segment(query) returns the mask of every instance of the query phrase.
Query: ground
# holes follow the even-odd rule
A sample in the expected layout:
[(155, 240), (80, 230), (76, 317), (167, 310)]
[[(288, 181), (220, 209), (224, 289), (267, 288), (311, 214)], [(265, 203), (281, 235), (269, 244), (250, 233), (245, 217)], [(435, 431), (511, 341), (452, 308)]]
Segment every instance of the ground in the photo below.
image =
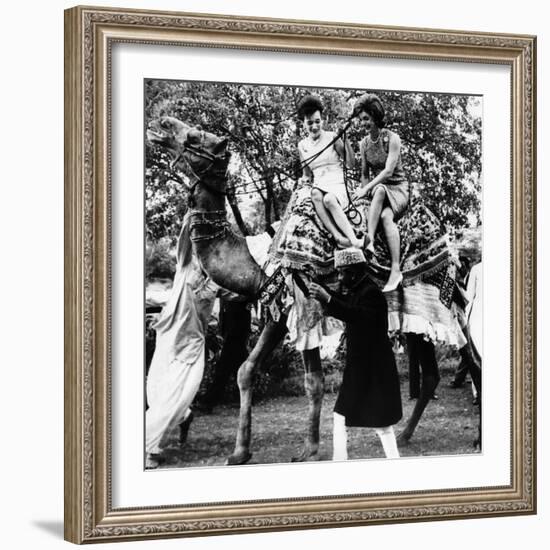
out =
[[(442, 381), (436, 392), (439, 398), (430, 402), (410, 443), (399, 449), (402, 456), (451, 455), (474, 453), (473, 442), (477, 434), (478, 409), (472, 402), (472, 394), (469, 383), (460, 389), (449, 389), (450, 373), (442, 373)], [(303, 397), (278, 397), (256, 403), (253, 408), (252, 442), (251, 449), (253, 456), (249, 464), (266, 463), (287, 463), (301, 448), (307, 415), (307, 398)], [(234, 447), (235, 437), (238, 420), (238, 404), (217, 406), (213, 414), (195, 413), (186, 445), (180, 449), (178, 442), (178, 430), (174, 431), (169, 438), (164, 454), (166, 461), (162, 468), (221, 466)], [(366, 428), (351, 428), (349, 432), (349, 459), (381, 458), (385, 455), (374, 431)], [(324, 398), (321, 422), (321, 460), (330, 460), (332, 452), (332, 411), (337, 394), (331, 393)], [(395, 428), (397, 434), (403, 429), (414, 405), (415, 400), (408, 400), (408, 381), (402, 377), (401, 388), (404, 416)]]

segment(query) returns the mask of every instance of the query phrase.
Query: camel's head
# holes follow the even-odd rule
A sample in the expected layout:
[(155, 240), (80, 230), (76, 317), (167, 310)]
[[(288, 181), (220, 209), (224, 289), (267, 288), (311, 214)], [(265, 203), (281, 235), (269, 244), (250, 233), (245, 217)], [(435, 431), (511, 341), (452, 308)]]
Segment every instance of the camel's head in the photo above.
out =
[(147, 138), (150, 142), (163, 148), (168, 152), (172, 160), (172, 166), (181, 170), (189, 176), (191, 183), (192, 198), (189, 204), (201, 205), (206, 208), (221, 208), (219, 202), (224, 203), (225, 198), (226, 173), (230, 156), (227, 150), (227, 139), (218, 137), (197, 127), (191, 126), (173, 117), (163, 116), (150, 122), (147, 131)]
[(218, 137), (197, 127), (191, 126), (173, 117), (163, 116), (150, 122), (147, 131), (147, 139), (152, 143), (164, 148), (170, 155), (175, 164), (179, 164), (182, 169), (190, 168), (191, 175), (203, 174), (210, 169), (225, 169), (229, 160), (229, 156), (227, 152), (227, 139)]
[(173, 117), (167, 116), (163, 116), (153, 120), (149, 124), (147, 130), (147, 138), (150, 143), (157, 145), (165, 149), (175, 157), (178, 155), (181, 148), (186, 141), (188, 133), (192, 127)]

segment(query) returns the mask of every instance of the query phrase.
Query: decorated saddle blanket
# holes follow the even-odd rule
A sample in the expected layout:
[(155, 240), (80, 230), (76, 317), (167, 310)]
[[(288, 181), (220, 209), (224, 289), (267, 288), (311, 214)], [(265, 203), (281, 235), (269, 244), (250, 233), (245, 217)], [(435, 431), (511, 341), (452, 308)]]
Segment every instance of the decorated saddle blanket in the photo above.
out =
[[(421, 203), (417, 203), (398, 222), (401, 239), (401, 262), (404, 278), (403, 287), (387, 294), (390, 332), (409, 332), (423, 334), (430, 340), (442, 342), (458, 347), (464, 344), (461, 328), (457, 320), (456, 307), (456, 262), (450, 248), (447, 234), (435, 215)], [(261, 301), (271, 313), (272, 317), (276, 317), (278, 297), (288, 289), (288, 274), (298, 272), (305, 281), (322, 280), (331, 287), (335, 280), (334, 257), (335, 243), (328, 231), (324, 228), (314, 209), (311, 199), (311, 187), (302, 183), (293, 194), (267, 253), (267, 264), (273, 274), (264, 287)], [(389, 275), (390, 259), (384, 235), (380, 227), (375, 240), (375, 255), (368, 262), (369, 274), (380, 286), (384, 285)], [(316, 300), (307, 299), (295, 313), (296, 325), (304, 325), (304, 330), (311, 326), (310, 318), (319, 321), (323, 314)], [(358, 201), (355, 207), (362, 213), (357, 228), (364, 231), (368, 212), (366, 201)]]
[(323, 277), (334, 272), (334, 252), (335, 244), (331, 234), (324, 227), (316, 212), (311, 199), (311, 185), (300, 181), (288, 204), (279, 228), (274, 236), (269, 253), (270, 259), (286, 269), (307, 272)]
[[(284, 216), (271, 244), (268, 255), (272, 262), (288, 270), (296, 270), (307, 274), (313, 278), (330, 278), (334, 273), (334, 258), (335, 242), (331, 235), (324, 227), (316, 212), (311, 199), (311, 185), (300, 182), (289, 202)], [(441, 299), (449, 308), (454, 292), (454, 282), (456, 266), (451, 254), (446, 233), (436, 216), (421, 203), (417, 203), (398, 223), (400, 233), (402, 268), (405, 287), (420, 282), (435, 285), (441, 292)], [(388, 247), (380, 225), (375, 240), (375, 255), (369, 263), (369, 271), (372, 278), (383, 287), (388, 277), (390, 269), (390, 259)], [(353, 220), (356, 230), (365, 233), (368, 208), (368, 202), (363, 200), (355, 203), (360, 215)]]
[[(451, 251), (449, 240), (444, 228), (435, 215), (425, 206), (421, 203), (417, 203), (398, 223), (401, 247), (401, 269), (404, 277), (403, 286), (407, 287), (419, 283), (434, 285), (439, 291), (439, 299), (449, 308), (453, 299), (456, 295), (455, 283), (457, 262)], [(378, 284), (383, 285), (388, 278), (391, 264), (389, 250), (381, 230), (378, 230), (374, 243), (375, 254), (368, 266), (369, 273)]]

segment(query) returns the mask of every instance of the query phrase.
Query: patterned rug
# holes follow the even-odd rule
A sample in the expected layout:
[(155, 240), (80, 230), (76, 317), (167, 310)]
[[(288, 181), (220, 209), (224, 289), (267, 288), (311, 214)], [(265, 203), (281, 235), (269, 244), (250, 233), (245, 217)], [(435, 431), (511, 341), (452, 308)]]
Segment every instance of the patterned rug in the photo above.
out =
[[(390, 331), (395, 332), (411, 332), (425, 335), (428, 339), (460, 347), (465, 343), (457, 318), (456, 304), (453, 300), (456, 296), (456, 261), (451, 253), (448, 237), (436, 216), (421, 203), (416, 203), (398, 222), (401, 239), (401, 265), (404, 278), (403, 287), (386, 295), (388, 303)], [(310, 196), (312, 187), (302, 183), (295, 191), (288, 205), (280, 226), (274, 237), (269, 253), (270, 263), (282, 268), (286, 272), (297, 271), (305, 275), (306, 279), (334, 280), (335, 272), (333, 264), (335, 244), (331, 235), (323, 226), (315, 211)], [(379, 231), (375, 239), (375, 255), (368, 265), (368, 270), (372, 279), (382, 287), (388, 279), (390, 262), (389, 253), (383, 234)], [(361, 219), (355, 218), (357, 230), (365, 231), (368, 202), (359, 200), (355, 205), (361, 214)]]
[(286, 269), (310, 273), (321, 277), (332, 274), (334, 270), (334, 252), (335, 244), (331, 234), (324, 227), (316, 212), (311, 199), (311, 185), (301, 182), (292, 194), (279, 228), (274, 236), (270, 249), (269, 256), (272, 261)]
[[(334, 273), (334, 258), (335, 242), (330, 233), (325, 229), (314, 208), (311, 199), (311, 185), (302, 182), (294, 192), (289, 202), (280, 226), (274, 237), (269, 253), (270, 260), (286, 269), (304, 272), (315, 278), (323, 278)], [(454, 278), (454, 270), (455, 262), (451, 258), (447, 235), (435, 215), (421, 203), (417, 203), (398, 223), (401, 239), (401, 247), (402, 269), (405, 287), (420, 281), (433, 284), (444, 291), (448, 302), (446, 286), (453, 286), (449, 281)], [(378, 231), (375, 240), (375, 256), (369, 264), (369, 271), (373, 279), (382, 286), (389, 276), (390, 261), (389, 252), (382, 231)], [(360, 218), (355, 218), (357, 231), (366, 232), (366, 220), (368, 209), (367, 200), (356, 201), (356, 207), (360, 214)]]

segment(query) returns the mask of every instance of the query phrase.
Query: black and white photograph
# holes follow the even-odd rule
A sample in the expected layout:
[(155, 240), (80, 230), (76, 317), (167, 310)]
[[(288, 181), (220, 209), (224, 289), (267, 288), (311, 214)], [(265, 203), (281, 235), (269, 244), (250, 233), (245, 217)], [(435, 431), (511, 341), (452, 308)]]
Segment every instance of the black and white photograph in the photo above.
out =
[[(403, 3), (395, 10), (374, 6), (290, 5), (286, 12), (277, 5), (225, 10), (172, 11), (161, 8), (72, 7), (64, 11), (64, 128), (64, 334), (63, 405), (64, 539), (73, 543), (120, 542), (234, 535), (242, 541), (272, 533), (291, 542), (323, 529), (322, 545), (352, 545), (359, 539), (388, 546), (388, 534), (396, 544), (444, 540), (455, 549), (469, 541), (494, 542), (495, 527), (509, 547), (520, 547), (540, 522), (539, 459), (544, 451), (536, 422), (543, 416), (537, 338), (538, 269), (537, 248), (538, 119), (537, 110), (538, 27), (519, 14), (500, 29), (491, 11), (474, 4), (449, 16)], [(466, 539), (462, 527), (449, 536), (453, 523), (472, 526)], [(28, 320), (14, 325), (29, 341)]]
[(147, 469), (460, 455), (481, 452), (482, 276), (482, 96), (370, 89), (344, 89), (148, 79), (144, 82), (145, 114), (145, 303), (144, 338), (146, 369), (144, 373), (145, 465)]

